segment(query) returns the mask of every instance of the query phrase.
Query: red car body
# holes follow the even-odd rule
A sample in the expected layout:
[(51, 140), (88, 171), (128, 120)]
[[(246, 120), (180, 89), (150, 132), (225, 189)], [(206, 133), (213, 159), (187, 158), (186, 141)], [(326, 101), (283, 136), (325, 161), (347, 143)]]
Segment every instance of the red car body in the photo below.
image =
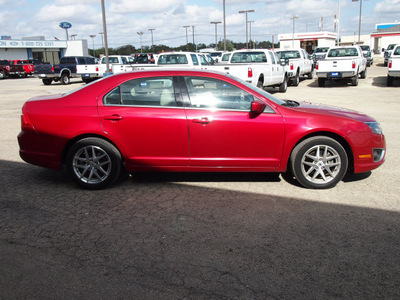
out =
[[(374, 132), (372, 128), (380, 127), (373, 118), (350, 110), (308, 103), (285, 102), (277, 99), (271, 95), (236, 79), (216, 72), (189, 70), (157, 70), (153, 71), (141, 71), (114, 75), (92, 83), (73, 92), (62, 95), (36, 97), (27, 101), (23, 107), (21, 116), (22, 130), (18, 137), (21, 158), (28, 163), (54, 169), (60, 169), (63, 164), (68, 162), (68, 154), (77, 142), (88, 137), (99, 138), (113, 145), (119, 153), (127, 171), (132, 172), (138, 171), (243, 172), (286, 172), (291, 160), (295, 159), (293, 152), (301, 142), (317, 137), (328, 138), (341, 145), (346, 153), (348, 164), (345, 170), (357, 173), (369, 171), (378, 167), (384, 162), (385, 148), (384, 135), (380, 132)], [(174, 80), (174, 98), (177, 104), (173, 107), (134, 105), (110, 105), (105, 103), (112, 91), (121, 89), (122, 85), (133, 79), (142, 80), (145, 88), (147, 84), (144, 80), (150, 78), (154, 79), (167, 77)], [(251, 97), (251, 108), (262, 106), (262, 111), (254, 111), (250, 109), (218, 109), (193, 105), (194, 96), (190, 96), (188, 83), (180, 79), (189, 77), (195, 80), (205, 78), (222, 82), (224, 87), (231, 86)], [(203, 95), (204, 100), (211, 95)], [(325, 188), (330, 186), (320, 185)]]

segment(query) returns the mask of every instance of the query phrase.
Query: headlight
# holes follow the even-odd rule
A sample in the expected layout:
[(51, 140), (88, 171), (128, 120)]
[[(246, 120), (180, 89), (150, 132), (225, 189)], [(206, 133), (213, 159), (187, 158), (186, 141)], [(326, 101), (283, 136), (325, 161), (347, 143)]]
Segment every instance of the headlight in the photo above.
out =
[(383, 131), (381, 127), (378, 122), (365, 122), (365, 124), (369, 126), (371, 129), (373, 133), (382, 135), (383, 133)]

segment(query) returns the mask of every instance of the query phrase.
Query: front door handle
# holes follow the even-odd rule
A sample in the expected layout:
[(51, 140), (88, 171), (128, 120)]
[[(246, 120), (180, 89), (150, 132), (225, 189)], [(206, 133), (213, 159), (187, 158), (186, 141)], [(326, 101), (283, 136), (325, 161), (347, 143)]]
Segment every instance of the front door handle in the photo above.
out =
[(200, 118), (192, 119), (193, 124), (194, 123), (207, 124), (212, 123), (212, 120), (207, 117), (202, 117)]
[(123, 117), (117, 114), (114, 114), (110, 116), (105, 116), (103, 117), (105, 120), (118, 121), (123, 119)]

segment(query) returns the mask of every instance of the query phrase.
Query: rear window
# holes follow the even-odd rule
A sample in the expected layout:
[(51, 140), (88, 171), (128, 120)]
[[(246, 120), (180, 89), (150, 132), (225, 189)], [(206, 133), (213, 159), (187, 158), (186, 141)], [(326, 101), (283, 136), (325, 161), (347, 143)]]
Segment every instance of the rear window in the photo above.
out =
[(280, 59), (294, 59), (301, 58), (300, 52), (295, 50), (293, 51), (278, 51), (277, 54)]
[(319, 47), (315, 49), (315, 53), (326, 53), (329, 49), (329, 47)]
[(185, 54), (166, 54), (164, 55), (160, 55), (158, 62), (159, 65), (174, 64), (188, 64), (188, 62), (187, 58)]
[(267, 58), (264, 52), (257, 52), (254, 51), (250, 52), (237, 52), (232, 54), (231, 63), (246, 63), (263, 62), (267, 62)]
[(327, 57), (343, 57), (354, 56), (358, 56), (358, 52), (356, 48), (334, 48), (336, 49), (331, 49), (328, 53)]

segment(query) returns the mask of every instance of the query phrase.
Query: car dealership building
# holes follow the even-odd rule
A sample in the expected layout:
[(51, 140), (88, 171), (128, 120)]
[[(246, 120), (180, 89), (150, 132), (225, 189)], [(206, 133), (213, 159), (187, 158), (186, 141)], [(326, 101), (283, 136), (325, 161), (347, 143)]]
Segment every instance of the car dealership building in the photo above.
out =
[(59, 63), (60, 58), (64, 56), (84, 56), (88, 55), (88, 45), (87, 40), (47, 40), (42, 36), (21, 38), (20, 40), (15, 40), (8, 36), (1, 36), (0, 41), (0, 59), (10, 60), (19, 59), (37, 59), (54, 64)]

